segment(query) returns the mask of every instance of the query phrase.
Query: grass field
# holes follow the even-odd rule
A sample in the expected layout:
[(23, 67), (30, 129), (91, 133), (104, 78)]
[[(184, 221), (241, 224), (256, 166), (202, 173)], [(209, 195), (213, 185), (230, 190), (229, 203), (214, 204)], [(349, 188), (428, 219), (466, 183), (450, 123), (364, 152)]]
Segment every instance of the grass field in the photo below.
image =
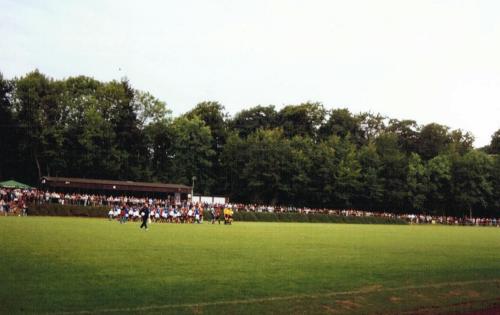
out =
[(446, 313), (491, 307), (500, 303), (500, 228), (451, 227), (288, 223), (236, 223), (231, 226), (203, 224), (197, 225), (153, 224), (148, 232), (139, 229), (139, 223), (121, 224), (102, 219), (42, 217), (0, 217), (0, 314), (23, 313), (66, 313), (73, 314), (96, 313), (125, 314), (162, 313), (201, 314), (324, 313), (339, 314), (394, 313)]

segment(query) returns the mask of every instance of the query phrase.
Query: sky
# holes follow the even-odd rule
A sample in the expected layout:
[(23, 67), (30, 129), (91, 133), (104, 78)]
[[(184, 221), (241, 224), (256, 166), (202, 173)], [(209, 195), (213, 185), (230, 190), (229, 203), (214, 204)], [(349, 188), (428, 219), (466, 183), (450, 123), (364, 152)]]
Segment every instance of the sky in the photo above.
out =
[(308, 101), (320, 102), (327, 108), (347, 108), (354, 113), (368, 111), (399, 119), (414, 119), (420, 124), (435, 122), (470, 132), (476, 137), (475, 147), (488, 145), (493, 133), (500, 128), (500, 1), (380, 0), (375, 1), (293, 0), (212, 0), (147, 1), (73, 0), (0, 0), (0, 70), (6, 78), (18, 77), (36, 69), (51, 77), (61, 79), (71, 76), (84, 75), (105, 81), (127, 77), (135, 88), (147, 91), (166, 103), (176, 116), (186, 112), (202, 101), (219, 101), (231, 115), (251, 106), (272, 104), (279, 108)]

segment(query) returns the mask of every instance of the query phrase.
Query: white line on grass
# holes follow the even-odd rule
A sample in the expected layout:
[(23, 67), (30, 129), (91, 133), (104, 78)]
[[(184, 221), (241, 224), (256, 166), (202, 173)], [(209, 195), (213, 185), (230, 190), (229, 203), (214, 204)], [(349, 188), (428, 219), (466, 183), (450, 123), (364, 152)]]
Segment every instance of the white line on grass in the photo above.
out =
[(490, 279), (488, 280), (479, 280), (450, 282), (446, 282), (431, 284), (405, 286), (392, 288), (384, 288), (376, 286), (367, 287), (357, 290), (332, 292), (316, 294), (300, 294), (296, 295), (280, 296), (257, 298), (233, 300), (210, 302), (194, 303), (176, 304), (156, 305), (128, 308), (117, 308), (103, 309), (87, 310), (64, 312), (55, 312), (50, 314), (72, 315), (81, 314), (106, 313), (123, 312), (148, 311), (177, 308), (188, 308), (212, 306), (226, 305), (247, 304), (266, 302), (289, 300), (309, 298), (315, 298), (339, 296), (357, 294), (363, 294), (375, 292), (387, 292), (407, 290), (433, 288), (439, 288), (453, 286), (463, 286), (467, 285), (498, 282), (500, 285), (500, 279)]

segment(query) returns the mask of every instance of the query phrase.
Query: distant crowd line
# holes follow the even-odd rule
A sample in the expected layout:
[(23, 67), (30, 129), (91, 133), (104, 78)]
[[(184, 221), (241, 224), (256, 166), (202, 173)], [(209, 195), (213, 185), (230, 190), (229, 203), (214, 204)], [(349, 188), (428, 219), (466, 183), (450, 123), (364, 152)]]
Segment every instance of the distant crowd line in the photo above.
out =
[(0, 188), (0, 212), (6, 215), (10, 214), (27, 215), (29, 203), (56, 203), (64, 205), (99, 206), (110, 207), (108, 214), (109, 219), (116, 219), (123, 223), (129, 221), (138, 221), (142, 219), (146, 209), (148, 214), (148, 221), (162, 223), (203, 223), (204, 213), (209, 213), (212, 222), (224, 220), (228, 224), (228, 218), (232, 216), (233, 212), (258, 212), (281, 213), (322, 214), (351, 217), (380, 217), (400, 219), (412, 224), (436, 224), (459, 225), (500, 226), (500, 218), (477, 218), (442, 216), (419, 214), (398, 214), (386, 212), (369, 211), (350, 209), (335, 209), (299, 207), (230, 203), (224, 204), (194, 203), (174, 201), (170, 199), (164, 199), (128, 196), (111, 196), (91, 194), (65, 193), (52, 192), (33, 189), (12, 189)]
[(232, 224), (233, 211), (230, 207), (216, 206), (211, 206), (199, 204), (192, 204), (183, 206), (152, 204), (145, 203), (143, 206), (124, 204), (120, 206), (116, 205), (111, 208), (108, 213), (109, 220), (117, 220), (122, 224), (130, 221), (135, 222), (147, 219), (148, 222), (161, 223), (195, 223), (199, 224), (203, 223), (205, 214), (208, 213), (212, 224), (224, 222), (224, 224)]

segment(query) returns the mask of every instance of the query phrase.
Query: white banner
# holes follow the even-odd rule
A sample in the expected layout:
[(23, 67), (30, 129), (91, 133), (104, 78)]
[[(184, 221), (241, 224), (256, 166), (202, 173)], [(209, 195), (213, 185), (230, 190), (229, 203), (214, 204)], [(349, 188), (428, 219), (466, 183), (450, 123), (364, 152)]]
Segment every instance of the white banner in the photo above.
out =
[(195, 203), (199, 203), (216, 204), (226, 204), (227, 201), (225, 197), (221, 197), (205, 196), (193, 196), (192, 200), (194, 204)]

